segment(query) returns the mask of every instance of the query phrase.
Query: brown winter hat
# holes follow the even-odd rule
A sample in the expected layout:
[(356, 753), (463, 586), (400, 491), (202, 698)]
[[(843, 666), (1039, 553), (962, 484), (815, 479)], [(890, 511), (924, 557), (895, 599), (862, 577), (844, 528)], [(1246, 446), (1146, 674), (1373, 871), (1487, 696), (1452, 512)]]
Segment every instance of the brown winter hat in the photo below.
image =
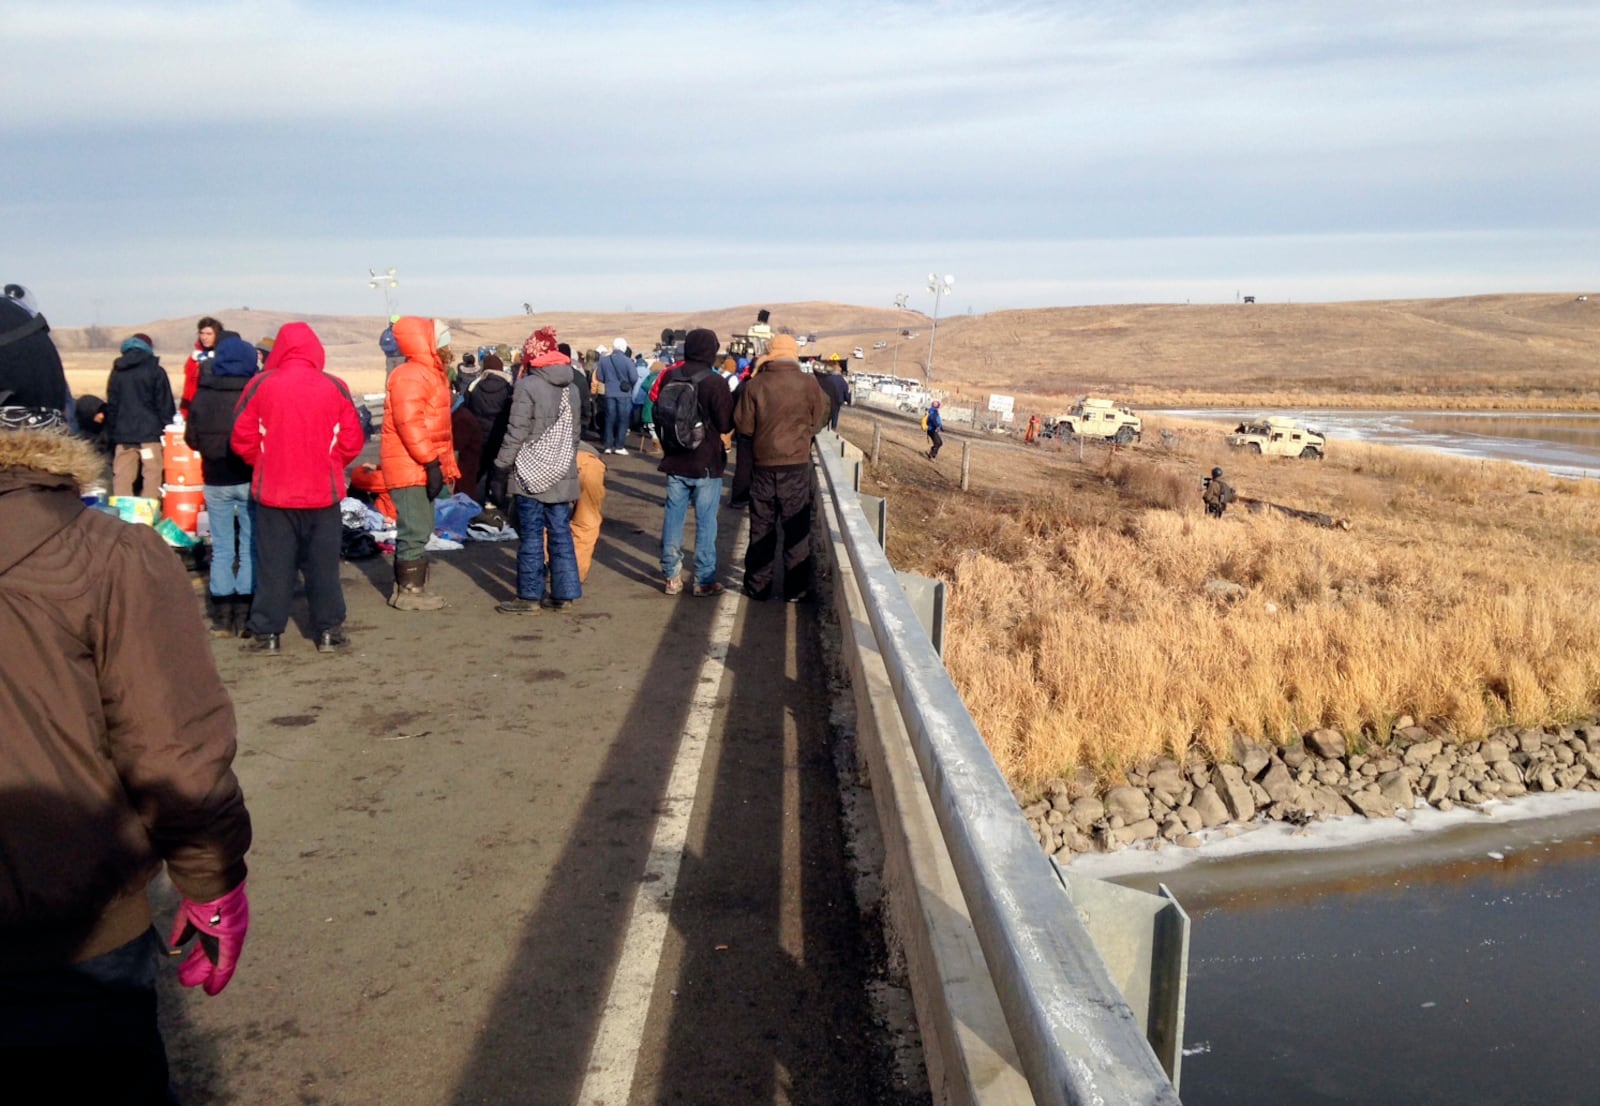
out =
[(767, 353), (758, 359), (757, 364), (758, 368), (771, 361), (778, 360), (791, 360), (798, 361), (799, 355), (799, 345), (793, 336), (780, 334), (770, 340)]

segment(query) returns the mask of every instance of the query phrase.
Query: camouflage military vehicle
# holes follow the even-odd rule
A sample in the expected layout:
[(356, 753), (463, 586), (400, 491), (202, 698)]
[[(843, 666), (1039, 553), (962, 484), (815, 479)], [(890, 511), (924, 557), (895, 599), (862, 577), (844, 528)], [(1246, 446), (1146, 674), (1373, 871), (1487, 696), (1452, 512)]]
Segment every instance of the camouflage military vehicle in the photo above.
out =
[(1255, 454), (1295, 457), (1321, 460), (1325, 449), (1325, 436), (1316, 430), (1301, 426), (1291, 419), (1277, 416), (1272, 416), (1261, 419), (1248, 420), (1238, 425), (1228, 439), (1231, 446)]
[(1076, 437), (1094, 441), (1103, 441), (1121, 445), (1131, 444), (1142, 437), (1142, 420), (1137, 414), (1109, 399), (1090, 397), (1083, 397), (1075, 403), (1069, 411), (1046, 420), (1044, 434), (1069, 442)]

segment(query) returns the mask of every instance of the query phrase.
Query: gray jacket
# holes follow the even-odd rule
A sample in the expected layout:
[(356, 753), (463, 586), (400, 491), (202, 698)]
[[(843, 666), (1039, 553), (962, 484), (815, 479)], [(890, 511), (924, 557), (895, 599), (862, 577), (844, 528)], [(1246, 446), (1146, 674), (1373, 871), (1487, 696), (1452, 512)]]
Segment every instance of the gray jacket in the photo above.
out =
[[(548, 504), (575, 502), (580, 493), (576, 459), (576, 446), (581, 434), (581, 395), (576, 385), (574, 371), (569, 363), (536, 367), (524, 373), (514, 391), (507, 430), (494, 465), (511, 473), (511, 486), (514, 493)], [(567, 391), (572, 413), (572, 436), (574, 444), (574, 461), (567, 476), (546, 491), (535, 494), (525, 488), (514, 470), (517, 454), (525, 441), (539, 439), (558, 419), (562, 390)]]

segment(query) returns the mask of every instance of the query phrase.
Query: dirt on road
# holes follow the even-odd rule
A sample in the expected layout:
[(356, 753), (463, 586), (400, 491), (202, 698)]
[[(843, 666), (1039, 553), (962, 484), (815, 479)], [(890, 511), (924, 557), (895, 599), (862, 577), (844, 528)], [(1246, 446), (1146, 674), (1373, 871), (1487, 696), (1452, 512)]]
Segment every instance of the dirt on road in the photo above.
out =
[(477, 545), (435, 557), (434, 583), (451, 605), (438, 613), (398, 613), (385, 605), (390, 569), (386, 559), (342, 565), (352, 651), (326, 657), (292, 626), (281, 658), (250, 657), (227, 639), (215, 651), (239, 713), (241, 777), (256, 828), (249, 883), (254, 921), (238, 976), (217, 999), (163, 984), (164, 1027), (182, 1102), (199, 1103), (572, 1103), (582, 1082), (720, 603), (738, 604), (648, 1017), (639, 1028), (633, 1103), (898, 1103), (918, 1100), (895, 1087), (866, 992), (882, 968), (874, 935), (864, 932), (849, 886), (814, 608), (750, 602), (736, 595), (742, 515), (723, 509), (719, 544), (729, 595), (714, 600), (662, 594), (658, 563), (662, 484), (651, 463), (636, 456), (610, 458), (606, 523), (583, 600), (564, 611), (509, 617), (492, 609), (515, 588), (515, 544)]

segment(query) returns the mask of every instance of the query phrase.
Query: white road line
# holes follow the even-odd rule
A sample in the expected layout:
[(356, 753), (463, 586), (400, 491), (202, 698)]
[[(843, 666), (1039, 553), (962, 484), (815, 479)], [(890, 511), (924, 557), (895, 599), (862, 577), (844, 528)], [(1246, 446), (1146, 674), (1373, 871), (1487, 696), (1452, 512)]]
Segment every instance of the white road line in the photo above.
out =
[[(717, 600), (706, 661), (701, 668), (644, 871), (635, 898), (628, 927), (577, 1101), (584, 1106), (624, 1106), (628, 1101), (659, 966), (703, 760), (719, 694), (725, 678), (726, 660), (740, 603), (739, 590), (731, 588)], [(741, 557), (747, 536), (747, 521), (742, 521), (734, 546), (734, 561)]]

